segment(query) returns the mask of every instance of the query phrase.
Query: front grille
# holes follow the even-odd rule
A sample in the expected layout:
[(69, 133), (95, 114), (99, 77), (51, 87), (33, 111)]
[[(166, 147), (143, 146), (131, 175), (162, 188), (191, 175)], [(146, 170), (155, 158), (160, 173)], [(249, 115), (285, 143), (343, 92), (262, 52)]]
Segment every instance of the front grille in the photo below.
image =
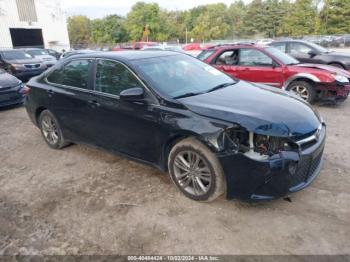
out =
[(40, 67), (40, 64), (25, 64), (24, 66), (29, 69), (35, 69)]
[(292, 176), (291, 187), (292, 188), (297, 186), (308, 181), (308, 179), (312, 177), (317, 169), (321, 163), (322, 155), (323, 155), (323, 151), (321, 151), (318, 155), (313, 158), (310, 156), (303, 157), (299, 162), (297, 170), (297, 172)]

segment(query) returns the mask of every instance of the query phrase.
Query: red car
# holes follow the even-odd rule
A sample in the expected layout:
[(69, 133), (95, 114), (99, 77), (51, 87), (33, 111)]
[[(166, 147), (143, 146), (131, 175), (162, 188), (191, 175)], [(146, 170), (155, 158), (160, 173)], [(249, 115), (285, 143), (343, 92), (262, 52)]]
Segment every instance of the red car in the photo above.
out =
[(332, 66), (313, 64), (302, 64), (292, 57), (272, 47), (261, 47), (253, 45), (226, 45), (222, 46), (215, 46), (201, 52), (198, 56), (199, 59), (236, 78), (252, 82), (269, 85), (280, 88), (296, 92), (306, 101), (311, 102), (317, 99), (337, 101), (343, 101), (347, 98), (350, 91), (350, 73), (346, 71)]

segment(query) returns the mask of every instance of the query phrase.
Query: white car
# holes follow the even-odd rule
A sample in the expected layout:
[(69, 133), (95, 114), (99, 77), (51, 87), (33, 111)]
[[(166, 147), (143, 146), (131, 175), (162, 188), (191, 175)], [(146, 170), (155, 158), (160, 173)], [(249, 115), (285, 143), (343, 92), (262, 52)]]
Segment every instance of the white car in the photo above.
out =
[(257, 41), (256, 42), (257, 45), (261, 45), (263, 46), (271, 44), (274, 40), (272, 39), (260, 39)]
[(57, 60), (54, 56), (50, 55), (49, 54), (46, 50), (37, 48), (27, 48), (29, 49), (24, 49), (24, 51), (32, 56), (32, 57), (40, 59), (47, 67), (50, 67), (54, 65), (57, 61)]

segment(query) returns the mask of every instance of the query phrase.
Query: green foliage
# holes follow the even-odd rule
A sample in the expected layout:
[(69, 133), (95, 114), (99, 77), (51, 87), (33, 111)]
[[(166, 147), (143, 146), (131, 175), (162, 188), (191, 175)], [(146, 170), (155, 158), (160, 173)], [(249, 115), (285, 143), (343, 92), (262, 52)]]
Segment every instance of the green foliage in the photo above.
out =
[(350, 0), (326, 0), (324, 6), (323, 10), (321, 12), (320, 16), (323, 23), (323, 27), (322, 25), (323, 32), (330, 34), (337, 34), (350, 33)]
[(193, 38), (197, 41), (208, 41), (214, 39), (248, 38), (254, 36), (267, 37), (290, 36), (299, 36), (311, 34), (333, 34), (350, 33), (350, 0), (252, 0), (249, 4), (242, 0), (235, 0), (230, 6), (220, 3), (199, 6), (186, 11), (169, 11), (161, 9), (157, 3), (137, 2), (132, 8), (125, 18), (117, 15), (113, 15), (100, 19), (91, 20), (84, 16), (73, 16), (68, 19), (68, 29), (72, 45), (79, 43), (112, 44), (129, 41), (141, 41), (146, 25), (148, 28), (148, 41), (162, 41), (177, 40), (184, 41), (186, 36), (186, 28), (188, 33), (188, 39)]
[(313, 0), (296, 0), (294, 4), (291, 7), (283, 22), (287, 34), (291, 36), (300, 36), (312, 34), (317, 33), (315, 29), (317, 20), (317, 9), (315, 5)]
[(90, 20), (85, 16), (73, 16), (68, 18), (68, 31), (70, 39), (70, 41), (72, 45), (81, 44), (86, 44), (90, 42), (91, 26)]

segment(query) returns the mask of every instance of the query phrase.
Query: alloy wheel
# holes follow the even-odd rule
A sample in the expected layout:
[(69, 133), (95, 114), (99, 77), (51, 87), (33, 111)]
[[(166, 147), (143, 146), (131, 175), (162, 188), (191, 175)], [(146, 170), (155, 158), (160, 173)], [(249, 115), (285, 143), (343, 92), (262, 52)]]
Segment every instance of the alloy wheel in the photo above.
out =
[(57, 127), (54, 121), (50, 116), (46, 115), (42, 118), (42, 120), (41, 125), (43, 134), (48, 143), (49, 143), (52, 145), (56, 144), (58, 142), (59, 138), (58, 128)]
[(295, 93), (300, 96), (300, 97), (306, 101), (308, 100), (309, 96), (309, 92), (307, 88), (303, 86), (299, 85), (295, 85), (297, 86), (294, 86), (289, 90)]
[(208, 165), (200, 155), (193, 151), (182, 151), (184, 152), (179, 152), (174, 161), (174, 170), (175, 178), (182, 189), (191, 194), (195, 196), (201, 196), (206, 194), (209, 190), (211, 186), (212, 182), (212, 174)]

